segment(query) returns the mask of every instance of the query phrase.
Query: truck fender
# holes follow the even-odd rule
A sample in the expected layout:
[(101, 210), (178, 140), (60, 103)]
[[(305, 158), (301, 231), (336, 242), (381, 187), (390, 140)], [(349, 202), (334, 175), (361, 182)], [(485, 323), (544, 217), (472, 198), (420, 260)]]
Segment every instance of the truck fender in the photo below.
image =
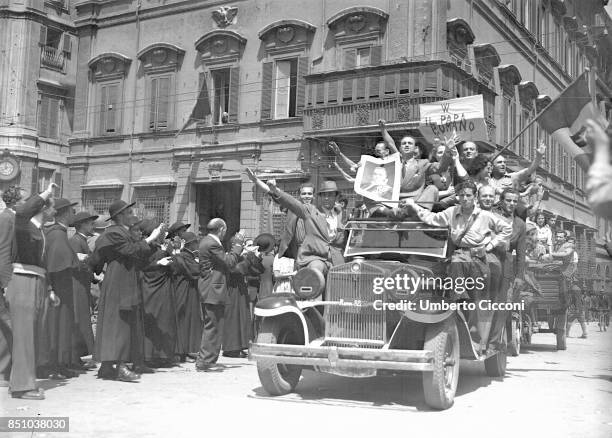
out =
[(280, 294), (274, 294), (257, 302), (254, 311), (255, 316), (266, 318), (272, 318), (285, 315), (295, 314), (301, 323), (303, 330), (305, 343), (310, 339), (308, 325), (302, 311), (297, 304), (294, 295), (290, 293), (282, 293)]

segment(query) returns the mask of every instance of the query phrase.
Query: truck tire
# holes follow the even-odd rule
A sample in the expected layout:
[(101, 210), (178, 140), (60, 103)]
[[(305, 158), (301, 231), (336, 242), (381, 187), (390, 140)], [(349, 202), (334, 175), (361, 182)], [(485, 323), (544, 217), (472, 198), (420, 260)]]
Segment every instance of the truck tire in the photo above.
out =
[[(496, 354), (484, 360), (485, 370), (487, 376), (492, 377), (504, 377), (506, 372), (507, 362), (507, 355), (506, 351), (501, 351)], [(507, 334), (505, 330), (502, 335), (502, 339), (507, 340)]]
[(566, 340), (567, 336), (567, 328), (566, 330), (568, 316), (566, 311), (561, 315), (556, 318), (556, 325), (555, 329), (557, 350), (566, 350), (567, 348)]
[(426, 404), (432, 408), (442, 410), (450, 408), (453, 404), (459, 376), (460, 349), (459, 336), (455, 320), (450, 318), (442, 323), (429, 325), (425, 334), (424, 350), (432, 351), (434, 355), (434, 370), (421, 373)]
[[(257, 369), (260, 381), (265, 391), (269, 394), (275, 396), (285, 395), (293, 391), (298, 384), (302, 371), (302, 367), (293, 365), (280, 364), (272, 360), (266, 359), (257, 361)], [(282, 344), (301, 344), (300, 339), (303, 337), (296, 331), (292, 325), (285, 322), (287, 320), (281, 319), (264, 320), (257, 337), (257, 343)]]
[(508, 345), (508, 351), (512, 357), (517, 357), (520, 353), (522, 332), (521, 334), (521, 324), (520, 316), (517, 318), (513, 316), (510, 318), (509, 331), (511, 337), (510, 341)]

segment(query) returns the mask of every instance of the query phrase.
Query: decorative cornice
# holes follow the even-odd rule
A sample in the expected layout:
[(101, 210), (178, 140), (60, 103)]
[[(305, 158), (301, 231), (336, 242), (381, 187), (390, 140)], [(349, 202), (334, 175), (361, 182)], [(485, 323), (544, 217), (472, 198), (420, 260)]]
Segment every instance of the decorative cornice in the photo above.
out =
[(327, 24), (330, 28), (335, 25), (341, 20), (351, 15), (358, 14), (370, 14), (375, 15), (379, 17), (384, 20), (387, 20), (389, 16), (386, 12), (378, 8), (366, 6), (354, 6), (342, 10), (337, 13), (327, 20)]
[(534, 82), (530, 81), (521, 81), (518, 86), (519, 92), (519, 96), (522, 104), (531, 104), (533, 100), (538, 98), (539, 92), (537, 87)]
[(140, 50), (137, 55), (138, 59), (142, 60), (143, 56), (147, 54), (147, 53), (156, 49), (165, 49), (169, 51), (174, 52), (178, 56), (184, 55), (185, 50), (178, 46), (170, 43), (158, 42), (159, 43), (154, 43)]
[(270, 31), (276, 28), (286, 27), (290, 26), (299, 27), (304, 29), (308, 32), (315, 32), (317, 27), (305, 21), (297, 19), (286, 19), (284, 20), (280, 20), (269, 24), (263, 28), (258, 32), (258, 38), (261, 39)]
[(474, 53), (477, 64), (481, 62), (485, 64), (491, 65), (492, 67), (496, 67), (500, 65), (501, 59), (497, 51), (493, 45), (488, 43), (486, 44), (481, 44), (473, 46)]
[(105, 52), (94, 57), (88, 62), (88, 66), (91, 68), (97, 63), (103, 59), (108, 58), (114, 58), (125, 64), (131, 63), (131, 59), (123, 54), (116, 52)]
[(216, 29), (206, 33), (196, 41), (195, 46), (196, 50), (200, 51), (202, 45), (209, 40), (215, 37), (224, 37), (235, 40), (241, 45), (246, 44), (247, 40), (244, 36), (237, 32), (232, 30), (222, 29)]
[(458, 44), (465, 45), (471, 44), (475, 41), (475, 36), (470, 26), (464, 19), (460, 18), (454, 18), (447, 21), (447, 34), (453, 34), (453, 41)]
[(502, 83), (506, 82), (508, 84), (517, 85), (521, 82), (522, 78), (520, 73), (517, 67), (513, 64), (505, 64), (497, 67)]

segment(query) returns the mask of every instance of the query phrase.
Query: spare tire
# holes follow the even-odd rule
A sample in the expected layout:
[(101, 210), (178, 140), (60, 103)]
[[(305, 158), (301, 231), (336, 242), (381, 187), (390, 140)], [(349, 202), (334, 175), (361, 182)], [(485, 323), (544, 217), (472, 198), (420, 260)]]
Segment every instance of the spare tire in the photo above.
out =
[(307, 300), (316, 298), (322, 294), (325, 288), (325, 277), (321, 271), (311, 268), (306, 267), (300, 269), (294, 276), (292, 279), (292, 287), (298, 299)]

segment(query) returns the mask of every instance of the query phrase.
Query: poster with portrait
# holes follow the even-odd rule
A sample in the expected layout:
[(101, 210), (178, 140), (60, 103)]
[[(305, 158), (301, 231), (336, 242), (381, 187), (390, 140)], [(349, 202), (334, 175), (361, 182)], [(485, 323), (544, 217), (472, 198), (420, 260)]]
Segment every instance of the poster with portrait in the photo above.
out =
[(399, 154), (395, 154), (384, 159), (371, 156), (362, 155), (355, 180), (354, 191), (366, 198), (383, 203), (387, 202), (390, 207), (396, 206), (399, 200), (401, 179), (401, 164)]

